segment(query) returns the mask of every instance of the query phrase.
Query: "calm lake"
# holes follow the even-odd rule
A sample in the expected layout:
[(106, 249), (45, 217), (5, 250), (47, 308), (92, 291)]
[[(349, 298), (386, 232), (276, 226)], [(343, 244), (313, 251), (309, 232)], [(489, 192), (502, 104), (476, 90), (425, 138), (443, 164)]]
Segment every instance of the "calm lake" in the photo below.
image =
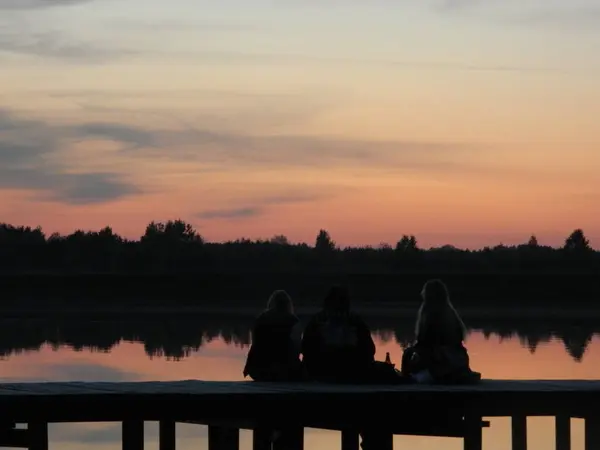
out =
[[(190, 319), (154, 320), (150, 321), (110, 320), (59, 321), (46, 319), (27, 320), (17, 319), (0, 321), (0, 377), (2, 381), (120, 381), (198, 379), (213, 380), (241, 380), (244, 361), (250, 339), (248, 319), (230, 319), (205, 317), (197, 320)], [(569, 321), (569, 325), (529, 322), (514, 328), (488, 321), (470, 332), (467, 342), (473, 369), (480, 371), (488, 378), (511, 379), (596, 379), (600, 373), (600, 343), (593, 328), (583, 322)], [(50, 449), (120, 449), (120, 424), (69, 424), (50, 426)], [(377, 358), (383, 360), (389, 351), (394, 362), (399, 362), (402, 350), (401, 343), (410, 339), (411, 321), (399, 321), (395, 327), (383, 320), (371, 320), (378, 349)], [(552, 418), (529, 418), (529, 450), (554, 449), (554, 422)], [(394, 448), (427, 449), (462, 449), (462, 440), (396, 436)], [(510, 449), (510, 420), (492, 419), (490, 428), (484, 431), (484, 449), (489, 450)], [(178, 449), (201, 449), (207, 447), (206, 427), (178, 424)], [(339, 449), (340, 433), (306, 429), (305, 448), (317, 450)], [(573, 450), (583, 450), (583, 420), (573, 420)], [(158, 426), (149, 422), (146, 427), (146, 449), (157, 449)], [(241, 449), (251, 449), (251, 432), (241, 432)], [(414, 405), (389, 405), (384, 414), (393, 414), (394, 408), (419, 407)]]

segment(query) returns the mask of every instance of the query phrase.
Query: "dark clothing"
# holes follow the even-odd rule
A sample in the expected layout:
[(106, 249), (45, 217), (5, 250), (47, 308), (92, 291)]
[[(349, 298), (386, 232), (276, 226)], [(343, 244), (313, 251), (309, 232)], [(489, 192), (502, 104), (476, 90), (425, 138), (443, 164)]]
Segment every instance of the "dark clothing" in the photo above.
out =
[(248, 375), (256, 381), (286, 381), (299, 379), (301, 375), (301, 363), (299, 357), (299, 349), (292, 336), (294, 327), (298, 324), (299, 320), (295, 315), (282, 313), (274, 310), (267, 310), (256, 319), (252, 335), (252, 344), (249, 351), (244, 371), (244, 376)]
[[(443, 346), (461, 346), (464, 339), (464, 332), (460, 322), (457, 321), (453, 322), (453, 326), (449, 330), (443, 317), (439, 317), (435, 315), (429, 314), (424, 325), (419, 331), (417, 338), (417, 342), (422, 345), (430, 347)], [(440, 332), (440, 330), (444, 330), (444, 332)]]
[[(468, 352), (463, 344), (463, 330), (458, 321), (455, 327), (448, 330), (435, 317), (431, 317), (420, 332), (414, 345), (405, 349), (402, 359), (401, 371), (406, 376), (412, 376), (427, 371), (434, 382), (449, 383), (472, 381), (479, 374), (471, 371)], [(437, 331), (446, 329), (444, 333)]]
[(310, 378), (321, 381), (344, 382), (350, 382), (365, 381), (368, 377), (374, 361), (375, 347), (369, 328), (359, 316), (351, 313), (330, 313), (323, 311), (312, 318), (305, 329), (302, 344), (303, 362), (307, 373)]

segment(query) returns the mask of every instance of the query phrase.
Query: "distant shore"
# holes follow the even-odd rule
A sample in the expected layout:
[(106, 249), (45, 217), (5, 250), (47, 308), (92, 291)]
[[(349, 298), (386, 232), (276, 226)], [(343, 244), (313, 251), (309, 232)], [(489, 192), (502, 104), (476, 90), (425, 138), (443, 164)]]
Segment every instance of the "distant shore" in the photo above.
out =
[(419, 301), (419, 293), (425, 281), (432, 278), (441, 278), (448, 284), (452, 297), (459, 307), (484, 311), (503, 310), (512, 307), (559, 311), (569, 310), (584, 311), (596, 306), (596, 299), (600, 298), (600, 276), (595, 273), (436, 273), (414, 272), (364, 273), (317, 272), (311, 273), (287, 273), (267, 272), (119, 274), (115, 273), (62, 274), (58, 273), (0, 274), (0, 309), (25, 308), (32, 310), (132, 310), (138, 313), (143, 310), (169, 308), (175, 312), (189, 308), (196, 309), (228, 310), (233, 306), (255, 310), (261, 307), (274, 289), (286, 289), (298, 305), (317, 305), (333, 283), (347, 285), (355, 304), (375, 311), (384, 307), (385, 314), (395, 311), (401, 305), (416, 305)]
[[(111, 306), (79, 307), (72, 306), (60, 308), (27, 305), (19, 306), (0, 306), (0, 319), (14, 319), (51, 317), (72, 318), (119, 318), (136, 319), (183, 316), (187, 317), (204, 315), (225, 316), (238, 316), (252, 317), (260, 313), (262, 306), (231, 304), (226, 305), (172, 306), (145, 306), (129, 307), (125, 305), (120, 307)], [(600, 319), (600, 306), (596, 308), (575, 307), (570, 309), (558, 308), (500, 306), (484, 307), (464, 306), (456, 305), (464, 319), (533, 319), (564, 320), (585, 318), (586, 319)], [(364, 305), (359, 303), (354, 306), (355, 311), (366, 317), (406, 318), (415, 317), (418, 304), (392, 304), (388, 303)], [(296, 313), (300, 316), (312, 315), (319, 310), (319, 305), (301, 305), (296, 307)]]

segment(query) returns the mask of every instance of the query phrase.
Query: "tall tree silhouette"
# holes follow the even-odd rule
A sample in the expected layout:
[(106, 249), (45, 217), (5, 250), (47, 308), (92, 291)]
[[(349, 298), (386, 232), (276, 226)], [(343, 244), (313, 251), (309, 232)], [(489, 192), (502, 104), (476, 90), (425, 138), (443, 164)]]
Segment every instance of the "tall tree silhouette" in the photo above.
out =
[(582, 229), (576, 229), (569, 235), (565, 241), (564, 247), (566, 250), (579, 251), (586, 251), (591, 249), (589, 242), (584, 233)]
[(532, 234), (528, 241), (527, 246), (531, 248), (538, 248), (539, 246), (538, 240), (536, 236)]
[(318, 234), (316, 238), (315, 245), (315, 249), (319, 252), (332, 252), (335, 250), (336, 246), (335, 242), (332, 239), (327, 230), (321, 229)]
[(181, 220), (177, 219), (178, 220), (170, 220), (165, 223), (159, 222), (151, 222), (146, 228), (145, 233), (141, 239), (142, 242), (151, 243), (158, 241), (172, 243), (203, 243), (203, 239), (196, 231), (192, 225)]
[(414, 235), (403, 235), (401, 239), (397, 242), (396, 247), (396, 251), (401, 252), (413, 252), (418, 250), (417, 240)]
[(285, 235), (274, 235), (270, 240), (270, 241), (272, 244), (281, 245), (290, 245), (290, 243), (288, 239)]

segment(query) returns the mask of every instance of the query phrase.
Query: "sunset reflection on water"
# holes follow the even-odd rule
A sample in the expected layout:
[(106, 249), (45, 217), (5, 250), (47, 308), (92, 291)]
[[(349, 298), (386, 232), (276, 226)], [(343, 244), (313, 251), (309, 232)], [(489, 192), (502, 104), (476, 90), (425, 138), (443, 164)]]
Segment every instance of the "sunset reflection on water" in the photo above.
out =
[[(221, 336), (207, 342), (199, 349), (180, 359), (169, 358), (162, 356), (149, 356), (143, 343), (122, 340), (109, 352), (82, 350), (77, 351), (65, 346), (54, 348), (44, 344), (39, 351), (27, 351), (9, 356), (0, 362), (0, 373), (3, 381), (65, 381), (69, 380), (96, 381), (128, 381), (193, 379), (216, 380), (242, 380), (242, 369), (247, 348), (243, 345), (227, 343)], [(600, 343), (597, 337), (593, 338), (582, 359), (579, 363), (567, 353), (563, 342), (556, 340), (539, 344), (534, 353), (517, 338), (500, 339), (497, 335), (486, 338), (481, 332), (472, 332), (467, 341), (473, 368), (483, 373), (486, 378), (507, 379), (596, 379), (600, 366)], [(99, 450), (120, 448), (120, 424), (66, 424), (50, 426), (50, 447), (54, 449), (90, 449)], [(554, 422), (552, 418), (530, 418), (528, 422), (529, 434), (529, 449), (536, 450), (554, 448)], [(429, 449), (462, 449), (461, 439), (395, 436), (395, 448)], [(493, 418), (489, 429), (484, 429), (484, 449), (489, 450), (502, 450), (510, 447), (510, 420), (506, 418)], [(207, 448), (206, 427), (180, 424), (177, 428), (178, 448), (186, 450)], [(306, 429), (305, 448), (320, 450), (339, 448), (340, 433)], [(393, 339), (382, 339), (378, 333), (375, 337), (377, 345), (377, 358), (382, 360), (389, 351), (393, 360), (399, 362), (402, 349)], [(158, 427), (154, 422), (146, 425), (146, 449), (158, 448)], [(583, 421), (573, 420), (573, 450), (583, 449)], [(251, 432), (241, 432), (241, 449), (251, 449)], [(393, 414), (394, 408), (410, 408), (418, 405), (391, 405), (384, 414)]]

